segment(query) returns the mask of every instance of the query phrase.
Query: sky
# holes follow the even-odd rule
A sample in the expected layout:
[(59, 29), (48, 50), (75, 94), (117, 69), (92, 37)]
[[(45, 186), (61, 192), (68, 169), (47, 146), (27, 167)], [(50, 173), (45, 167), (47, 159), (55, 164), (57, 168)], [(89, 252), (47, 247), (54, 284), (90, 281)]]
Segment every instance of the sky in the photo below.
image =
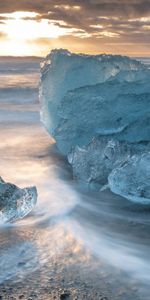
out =
[(73, 52), (94, 53), (92, 54), (103, 53), (119, 54), (133, 56), (150, 56), (150, 0), (0, 0), (0, 56), (8, 55), (13, 56), (44, 56), (50, 52), (53, 48), (63, 48), (68, 49)]

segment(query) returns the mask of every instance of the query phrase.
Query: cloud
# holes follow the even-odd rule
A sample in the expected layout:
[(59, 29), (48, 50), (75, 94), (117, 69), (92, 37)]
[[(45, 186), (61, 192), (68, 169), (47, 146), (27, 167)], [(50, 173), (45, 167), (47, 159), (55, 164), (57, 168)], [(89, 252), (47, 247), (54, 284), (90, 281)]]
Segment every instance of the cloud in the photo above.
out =
[[(11, 13), (17, 11), (28, 11), (37, 13), (33, 20), (40, 21), (45, 18), (50, 22), (62, 28), (67, 29), (71, 28), (75, 29), (70, 36), (62, 37), (59, 40), (58, 44), (66, 39), (67, 43), (71, 46), (71, 41), (75, 42), (77, 47), (82, 48), (82, 43), (90, 45), (90, 43), (95, 43), (94, 50), (103, 45), (107, 45), (110, 43), (114, 43), (118, 46), (124, 43), (132, 45), (143, 44), (147, 52), (147, 46), (150, 42), (150, 0), (31, 0), (19, 0), (21, 1), (13, 0), (4, 0), (0, 6), (0, 14)], [(37, 43), (48, 45), (48, 39), (38, 40), (37, 38)], [(33, 19), (29, 16), (24, 19), (29, 20)], [(49, 44), (51, 45), (53, 41), (49, 40)], [(0, 21), (4, 20), (1, 16)], [(89, 49), (93, 49), (92, 45)], [(104, 50), (107, 48), (103, 46)]]
[[(150, 1), (148, 0), (109, 0), (48, 0), (50, 1), (44, 0), (22, 0), (18, 1), (14, 0), (6, 0), (1, 3), (0, 10), (1, 13), (12, 12), (20, 10), (25, 11), (33, 11), (42, 14), (49, 12), (47, 11), (52, 11), (59, 15), (60, 11), (65, 10), (70, 10), (69, 13), (72, 11), (77, 11), (79, 7), (80, 7), (84, 15), (94, 14), (98, 14), (110, 16), (114, 15), (121, 16), (138, 16), (145, 15), (149, 14), (150, 10)], [(70, 8), (71, 9), (67, 9), (67, 7)]]

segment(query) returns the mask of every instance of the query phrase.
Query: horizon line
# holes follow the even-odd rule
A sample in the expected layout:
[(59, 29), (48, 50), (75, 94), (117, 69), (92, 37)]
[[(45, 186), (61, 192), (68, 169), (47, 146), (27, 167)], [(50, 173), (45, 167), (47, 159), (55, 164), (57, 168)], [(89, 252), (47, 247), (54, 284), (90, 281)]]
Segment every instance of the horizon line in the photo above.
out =
[[(21, 56), (9, 55), (0, 55), (0, 59), (2, 58), (6, 59), (7, 58), (21, 58), (19, 59), (24, 58), (30, 58), (41, 59), (46, 57), (48, 55), (42, 56), (30, 55), (26, 55), (22, 56), (21, 54)], [(116, 53), (118, 54), (106, 53), (99, 53), (99, 55), (103, 54), (110, 55), (115, 55), (113, 56), (117, 55), (115, 56), (119, 55), (122, 56), (126, 56), (134, 58), (150, 58), (150, 54), (149, 56), (145, 55), (147, 56), (143, 55), (145, 56), (140, 55), (136, 56), (138, 55), (130, 55), (124, 54), (120, 54)], [(92, 55), (97, 55), (98, 54), (94, 54)], [(81, 54), (80, 52), (79, 54)], [(91, 55), (93, 54), (89, 54)]]

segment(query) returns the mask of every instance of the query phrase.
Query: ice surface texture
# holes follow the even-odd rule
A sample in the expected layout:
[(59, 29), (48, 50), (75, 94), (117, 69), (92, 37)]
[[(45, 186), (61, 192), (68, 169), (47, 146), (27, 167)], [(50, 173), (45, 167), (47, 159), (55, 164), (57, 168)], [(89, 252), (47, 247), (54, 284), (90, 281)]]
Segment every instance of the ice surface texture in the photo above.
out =
[(42, 103), (41, 118), (47, 129), (56, 141), (57, 145), (61, 152), (69, 157), (69, 161), (73, 166), (74, 175), (79, 178), (87, 182), (93, 182), (100, 184), (106, 183), (110, 172), (129, 156), (136, 154), (136, 147), (140, 153), (147, 150), (146, 146), (150, 139), (150, 83), (149, 85), (150, 71), (146, 67), (139, 62), (127, 57), (108, 55), (98, 55), (94, 56), (73, 54), (66, 50), (53, 50), (44, 61), (42, 69), (40, 94)]
[(137, 155), (133, 156), (124, 163), (119, 166), (112, 171), (108, 178), (109, 183), (111, 190), (115, 193), (123, 196), (134, 202), (146, 204), (150, 204), (150, 151), (149, 153), (145, 153), (140, 155)]
[(18, 219), (21, 219), (27, 215), (32, 210), (36, 203), (37, 199), (37, 192), (36, 187), (32, 187), (21, 189), (16, 186), (16, 185), (9, 183), (5, 183), (3, 179), (0, 176), (0, 223), (11, 222), (12, 222)]
[(87, 183), (89, 183), (93, 186), (99, 184), (99, 188), (107, 184), (109, 175), (113, 169), (130, 159), (134, 154), (140, 154), (144, 151), (150, 151), (150, 143), (141, 143), (135, 144), (115, 140), (108, 137), (102, 137), (98, 138), (95, 138), (86, 146), (81, 147), (77, 146), (68, 154), (68, 159), (73, 168), (73, 173), (75, 177)]
[(105, 136), (114, 137), (120, 141), (137, 142), (144, 140), (146, 141), (150, 140), (150, 86), (149, 82), (141, 84), (140, 82), (135, 83), (135, 82), (130, 83), (126, 82), (121, 83), (117, 81), (107, 81), (107, 82), (74, 90), (67, 93), (58, 108), (58, 113), (60, 117), (59, 123), (53, 132), (54, 137), (60, 150), (66, 155), (74, 145), (82, 146), (89, 143), (93, 137), (100, 136), (98, 135)]

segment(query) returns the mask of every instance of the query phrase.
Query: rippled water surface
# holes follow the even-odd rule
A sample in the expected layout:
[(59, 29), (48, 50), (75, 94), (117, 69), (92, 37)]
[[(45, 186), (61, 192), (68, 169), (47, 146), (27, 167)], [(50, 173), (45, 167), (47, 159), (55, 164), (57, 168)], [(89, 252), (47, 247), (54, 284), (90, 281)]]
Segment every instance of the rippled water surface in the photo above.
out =
[(60, 155), (54, 143), (40, 123), (38, 95), (39, 71), (39, 60), (24, 59), (0, 61), (0, 167), (0, 174), (4, 179), (21, 187), (36, 185), (38, 192), (38, 203), (32, 213), (22, 220), (14, 224), (9, 224), (0, 227), (0, 296), (6, 299), (81, 299), (89, 300), (106, 299), (128, 300), (132, 299), (149, 300), (150, 272), (150, 207), (140, 206), (133, 204), (122, 198), (114, 195), (107, 190), (99, 194), (88, 190), (73, 180), (70, 167), (64, 157)]

